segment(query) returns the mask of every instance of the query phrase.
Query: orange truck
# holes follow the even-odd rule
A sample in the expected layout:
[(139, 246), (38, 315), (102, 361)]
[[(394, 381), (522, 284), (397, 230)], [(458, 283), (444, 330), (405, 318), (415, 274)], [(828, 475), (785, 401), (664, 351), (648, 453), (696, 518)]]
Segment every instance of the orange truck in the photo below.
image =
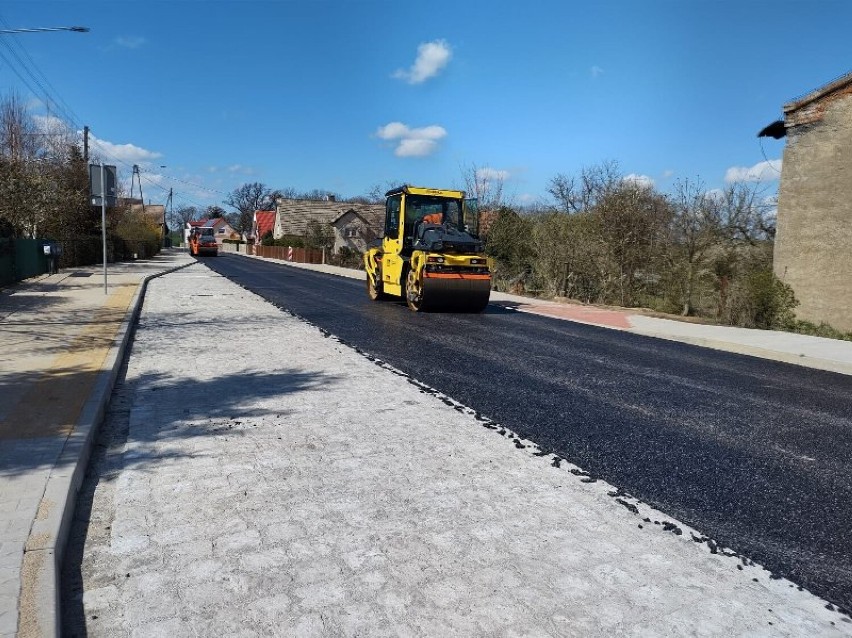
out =
[(205, 233), (203, 228), (201, 233), (194, 229), (190, 235), (189, 240), (189, 246), (191, 255), (196, 257), (203, 256), (218, 256), (218, 244), (213, 233)]

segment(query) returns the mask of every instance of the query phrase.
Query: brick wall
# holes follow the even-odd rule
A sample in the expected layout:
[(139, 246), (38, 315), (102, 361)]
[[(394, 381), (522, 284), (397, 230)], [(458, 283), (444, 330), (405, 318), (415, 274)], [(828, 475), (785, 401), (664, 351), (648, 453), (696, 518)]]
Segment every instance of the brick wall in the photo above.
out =
[[(852, 94), (843, 91), (842, 96), (835, 94), (823, 103), (810, 105), (806, 124), (795, 125), (788, 129), (780, 191), (774, 261), (776, 275), (791, 286), (800, 302), (796, 312), (799, 318), (819, 323), (824, 321), (841, 330), (852, 331)], [(795, 121), (794, 113), (787, 116), (788, 126)]]

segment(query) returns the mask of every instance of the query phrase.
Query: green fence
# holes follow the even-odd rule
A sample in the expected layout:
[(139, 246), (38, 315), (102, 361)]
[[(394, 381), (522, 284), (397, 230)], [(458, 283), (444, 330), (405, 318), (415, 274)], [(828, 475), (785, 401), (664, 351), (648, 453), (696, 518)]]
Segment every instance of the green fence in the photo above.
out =
[(49, 264), (43, 248), (47, 242), (39, 239), (22, 239), (0, 238), (0, 285), (5, 285), (48, 272)]
[[(22, 239), (0, 238), (0, 287), (49, 272), (49, 257), (44, 254), (44, 245), (49, 244), (60, 249), (57, 266), (61, 268), (71, 268), (102, 263), (103, 247), (101, 237), (83, 237), (58, 241), (39, 239)], [(107, 256), (108, 262), (148, 259), (160, 251), (159, 241), (143, 240), (127, 240), (111, 236), (107, 242)]]

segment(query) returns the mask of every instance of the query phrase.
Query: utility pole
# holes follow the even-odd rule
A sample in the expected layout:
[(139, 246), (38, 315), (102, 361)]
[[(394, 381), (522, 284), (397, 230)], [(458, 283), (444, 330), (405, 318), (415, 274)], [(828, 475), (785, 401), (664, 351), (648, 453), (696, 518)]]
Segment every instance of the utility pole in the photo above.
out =
[(145, 212), (145, 204), (142, 189), (140, 169), (138, 165), (134, 164), (132, 168), (131, 185), (131, 192), (130, 197), (132, 200), (133, 186), (133, 180), (134, 176), (135, 176), (139, 185), (140, 199), (142, 203), (142, 209), (143, 215)]
[(169, 188), (169, 193), (166, 204), (164, 207), (163, 222), (163, 247), (170, 247), (169, 242), (167, 238), (168, 227), (166, 219), (166, 214), (167, 208), (170, 213), (174, 212), (173, 211), (173, 189)]
[(106, 229), (106, 194), (107, 196), (105, 169), (103, 162), (100, 163), (101, 184), (101, 213), (102, 235), (102, 248), (103, 266), (104, 288), (104, 294), (108, 294), (107, 269), (107, 252)]
[(83, 135), (83, 141), (84, 149), (83, 153), (84, 155), (84, 160), (88, 165), (89, 157), (89, 130), (90, 130), (88, 126), (84, 126)]

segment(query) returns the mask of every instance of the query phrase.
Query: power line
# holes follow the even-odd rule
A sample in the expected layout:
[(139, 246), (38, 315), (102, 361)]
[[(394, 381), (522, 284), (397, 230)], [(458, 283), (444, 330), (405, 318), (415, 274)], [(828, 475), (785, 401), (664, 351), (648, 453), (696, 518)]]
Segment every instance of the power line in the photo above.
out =
[[(100, 139), (93, 135), (94, 139), (92, 150), (94, 154), (100, 155), (104, 159), (110, 160), (116, 164), (120, 164), (131, 171), (131, 190), (133, 182), (133, 175), (138, 175), (141, 195), (141, 180), (145, 180), (150, 185), (161, 190), (167, 194), (169, 190), (146, 176), (142, 170), (137, 171), (138, 165), (131, 164), (107, 151), (101, 143)], [(200, 209), (204, 209), (206, 207), (185, 197), (175, 195), (180, 199)]]
[(204, 191), (219, 194), (227, 197), (231, 193), (228, 193), (215, 189), (197, 184), (178, 178), (168, 175), (163, 175), (168, 179), (185, 184)]
[(758, 138), (759, 143), (762, 155), (768, 166), (777, 173), (781, 176), (781, 171), (777, 170), (770, 159), (769, 160), (764, 149), (763, 144), (762, 138)]
[(71, 124), (75, 128), (79, 128), (76, 123), (73, 117), (66, 112), (56, 99), (54, 99), (50, 92), (36, 75), (21, 58), (20, 56), (5, 39), (0, 39), (0, 42), (6, 49), (17, 61), (20, 66), (39, 89), (35, 89), (28, 81), (9, 60), (9, 58), (0, 50), (0, 56), (31, 92), (36, 96), (43, 98), (49, 113), (50, 113), (52, 103), (54, 107), (54, 111), (58, 112), (66, 122)]
[[(153, 187), (157, 188), (166, 193), (168, 193), (174, 189), (168, 189), (147, 177), (140, 171), (137, 175), (139, 176), (140, 180), (143, 179)], [(173, 197), (185, 202), (201, 210), (205, 209), (206, 207), (184, 196), (174, 193), (173, 192)]]
[[(64, 108), (65, 114), (75, 126), (75, 128), (80, 128), (75, 122), (80, 119), (74, 111), (62, 97), (33, 59), (25, 47), (17, 39), (13, 39), (14, 46), (17, 46), (44, 82), (55, 95), (55, 98), (39, 83), (48, 98), (53, 101), (55, 105)], [(9, 30), (10, 26), (6, 20), (0, 16), (0, 23), (8, 28)], [(11, 52), (12, 50), (12, 45), (8, 43), (7, 39), (3, 39), (4, 43)], [(62, 31), (68, 29), (58, 29)]]

